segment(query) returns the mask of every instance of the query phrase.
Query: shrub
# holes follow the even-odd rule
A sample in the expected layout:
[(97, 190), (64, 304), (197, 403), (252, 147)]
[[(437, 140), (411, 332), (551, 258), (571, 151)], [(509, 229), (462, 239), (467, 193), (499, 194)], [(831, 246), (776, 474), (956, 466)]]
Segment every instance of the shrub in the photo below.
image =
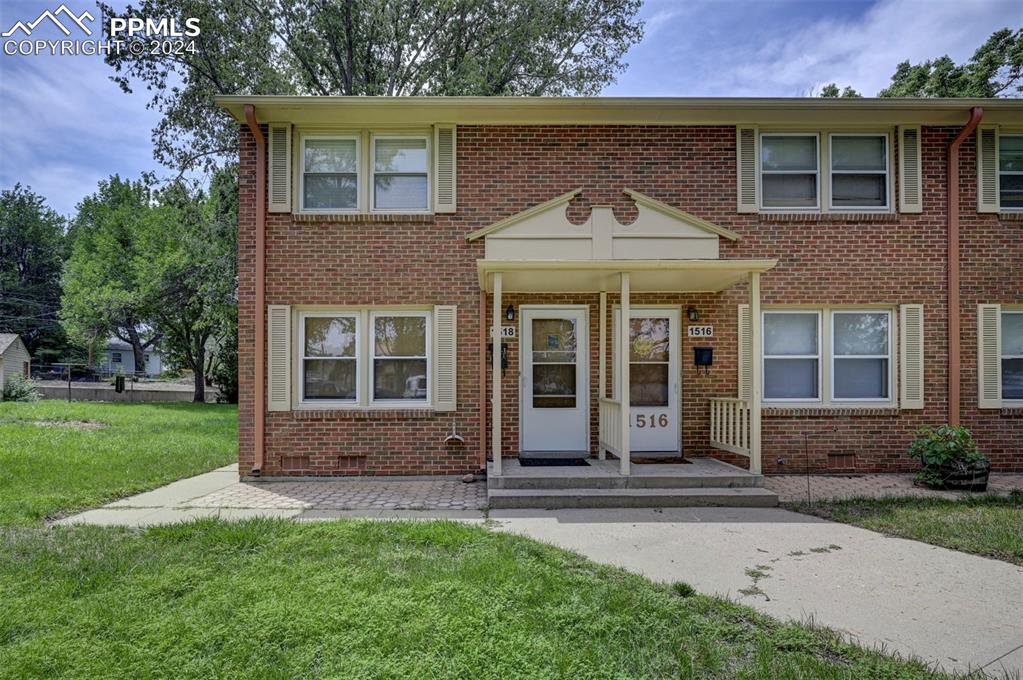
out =
[(18, 374), (13, 374), (4, 383), (2, 393), (2, 401), (31, 402), (39, 399), (39, 395), (36, 389), (36, 385), (33, 381)]
[(949, 466), (953, 465), (963, 468), (988, 461), (979, 451), (970, 431), (962, 426), (943, 425), (936, 428), (924, 427), (917, 431), (916, 438), (910, 445), (909, 452), (911, 456), (920, 460), (923, 468), (917, 473), (917, 480), (927, 485), (940, 486), (944, 484)]

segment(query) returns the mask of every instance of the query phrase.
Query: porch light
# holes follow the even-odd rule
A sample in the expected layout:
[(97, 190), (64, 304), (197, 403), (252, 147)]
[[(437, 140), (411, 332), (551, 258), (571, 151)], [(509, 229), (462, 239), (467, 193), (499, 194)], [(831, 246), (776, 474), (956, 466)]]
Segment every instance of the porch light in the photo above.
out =
[(698, 310), (694, 307), (688, 307), (686, 310), (687, 317), (690, 321), (695, 322), (699, 320), (699, 314)]
[(506, 309), (505, 314), (505, 318), (509, 321), (515, 321), (515, 311), (513, 305), (509, 304)]

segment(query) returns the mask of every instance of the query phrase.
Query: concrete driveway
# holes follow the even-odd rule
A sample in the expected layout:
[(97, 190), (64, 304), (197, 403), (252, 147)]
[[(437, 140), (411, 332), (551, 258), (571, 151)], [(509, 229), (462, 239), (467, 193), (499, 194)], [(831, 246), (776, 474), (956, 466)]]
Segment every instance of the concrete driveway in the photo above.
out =
[(617, 565), (662, 582), (685, 581), (701, 592), (726, 596), (778, 618), (811, 621), (839, 630), (865, 646), (920, 657), (947, 670), (983, 669), (991, 674), (1023, 673), (1023, 567), (897, 538), (780, 509), (668, 508), (661, 510), (570, 510), (554, 511), (500, 510), (489, 514), (498, 529), (521, 534), (582, 553), (595, 561)]

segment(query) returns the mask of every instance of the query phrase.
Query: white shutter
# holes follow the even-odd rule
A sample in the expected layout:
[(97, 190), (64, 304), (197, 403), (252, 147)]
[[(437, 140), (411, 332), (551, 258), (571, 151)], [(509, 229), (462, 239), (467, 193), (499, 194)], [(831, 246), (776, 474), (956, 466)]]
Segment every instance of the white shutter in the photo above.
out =
[(999, 212), (998, 181), (998, 141), (997, 128), (988, 126), (980, 126), (977, 131), (977, 180), (978, 212)]
[(269, 124), (268, 129), (268, 151), (267, 155), (268, 187), (268, 210), (275, 213), (291, 211), (291, 124)]
[(739, 213), (758, 213), (758, 189), (759, 167), (758, 132), (757, 127), (747, 127), (737, 126), (736, 133), (737, 161), (737, 209)]
[(978, 351), (977, 371), (978, 377), (978, 408), (1001, 408), (1001, 310), (999, 304), (979, 304), (978, 309), (978, 337), (977, 341)]
[(456, 125), (435, 125), (434, 133), (434, 213), (452, 213), (456, 211), (457, 182), (456, 177)]
[(921, 126), (901, 126), (899, 130), (899, 210), (904, 213), (920, 213), (923, 209), (921, 158)]
[(924, 409), (924, 351), (923, 304), (906, 304), (901, 306), (899, 323), (900, 333), (900, 404), (902, 409)]
[(753, 359), (752, 334), (752, 322), (749, 304), (740, 304), (738, 310), (738, 398), (748, 400), (752, 398)]
[(291, 311), (289, 305), (267, 305), (267, 380), (268, 386), (267, 399), (269, 411), (290, 411), (291, 383), (290, 379), (291, 355)]
[(433, 404), (436, 411), (455, 411), (457, 406), (456, 391), (457, 335), (457, 307), (453, 305), (434, 306), (433, 329), (434, 336), (433, 341)]

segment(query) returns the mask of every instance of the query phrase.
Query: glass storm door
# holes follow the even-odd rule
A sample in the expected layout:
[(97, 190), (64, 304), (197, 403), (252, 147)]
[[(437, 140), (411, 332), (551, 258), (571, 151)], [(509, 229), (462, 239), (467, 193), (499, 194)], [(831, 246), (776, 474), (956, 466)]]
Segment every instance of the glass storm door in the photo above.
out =
[(585, 308), (557, 308), (521, 307), (522, 330), (521, 335), (520, 452), (576, 452), (588, 456), (589, 444), (587, 312)]
[[(629, 351), (630, 393), (630, 447), (632, 452), (680, 452), (679, 421), (679, 351), (681, 327), (679, 309), (633, 308), (630, 314)], [(621, 314), (620, 309), (614, 309), (614, 377), (615, 397), (620, 399), (621, 389), (617, 368), (620, 349), (618, 343)]]

